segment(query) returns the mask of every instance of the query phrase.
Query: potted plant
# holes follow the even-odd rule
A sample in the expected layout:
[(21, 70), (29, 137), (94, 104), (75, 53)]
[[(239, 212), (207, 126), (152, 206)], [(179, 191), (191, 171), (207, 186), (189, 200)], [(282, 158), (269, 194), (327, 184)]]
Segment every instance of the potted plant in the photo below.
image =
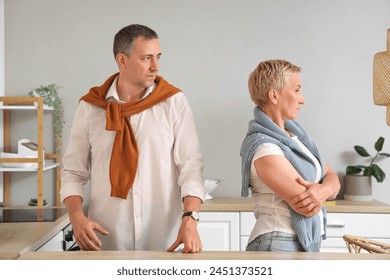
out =
[(360, 201), (371, 200), (372, 190), (372, 176), (380, 183), (384, 181), (386, 176), (384, 171), (380, 168), (376, 162), (381, 158), (390, 156), (390, 154), (382, 152), (383, 147), (385, 139), (383, 137), (379, 137), (374, 146), (376, 153), (373, 157), (364, 147), (356, 145), (354, 147), (355, 151), (361, 156), (366, 158), (370, 158), (369, 165), (361, 165), (347, 166), (346, 171), (344, 194), (344, 199), (349, 200), (356, 200)]
[[(28, 203), (29, 206), (37, 206), (38, 204), (38, 200), (35, 198), (31, 198)], [(43, 206), (46, 206), (47, 204), (47, 202), (44, 198), (43, 200)]]
[(56, 147), (56, 153), (60, 156), (62, 152), (62, 133), (64, 121), (63, 112), (62, 101), (59, 95), (58, 91), (61, 87), (55, 84), (50, 84), (46, 86), (41, 86), (37, 88), (33, 89), (28, 93), (30, 96), (37, 97), (39, 96), (43, 98), (43, 103), (50, 107), (54, 110), (53, 117), (54, 136)]

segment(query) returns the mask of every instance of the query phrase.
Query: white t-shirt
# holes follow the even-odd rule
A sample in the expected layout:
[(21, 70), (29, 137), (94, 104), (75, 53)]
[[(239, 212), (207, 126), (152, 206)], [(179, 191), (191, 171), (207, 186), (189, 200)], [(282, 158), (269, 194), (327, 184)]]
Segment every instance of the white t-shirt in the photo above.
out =
[[(270, 155), (277, 155), (284, 156), (284, 153), (279, 146), (269, 143), (264, 143), (259, 146), (254, 156), (251, 164), (250, 181), (252, 196), (254, 200), (255, 207), (254, 212), (257, 221), (252, 231), (248, 242), (250, 242), (258, 236), (269, 232), (278, 231), (292, 234), (296, 234), (291, 221), (291, 217), (287, 203), (271, 190), (259, 177), (254, 166), (254, 162), (259, 158)], [(319, 182), (321, 175), (321, 167), (319, 162), (315, 156), (302, 144), (296, 136), (293, 136), (292, 139), (297, 142), (304, 152), (314, 161), (317, 171), (315, 182)], [(323, 217), (322, 210), (317, 214), (320, 216), (321, 226), (321, 234), (324, 234)]]

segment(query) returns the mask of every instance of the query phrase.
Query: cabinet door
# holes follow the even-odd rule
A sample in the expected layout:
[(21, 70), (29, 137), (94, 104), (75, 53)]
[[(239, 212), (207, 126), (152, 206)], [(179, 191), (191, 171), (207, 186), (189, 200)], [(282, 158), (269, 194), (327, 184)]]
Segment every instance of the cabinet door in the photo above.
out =
[[(327, 240), (322, 241), (321, 252), (348, 252), (348, 249), (343, 239), (343, 235), (347, 234), (360, 236), (389, 244), (390, 242), (390, 214), (352, 213), (327, 213)], [(252, 212), (241, 212), (240, 228), (241, 250), (244, 251), (248, 241), (250, 233), (256, 221)]]
[(348, 252), (348, 249), (343, 239), (343, 235), (353, 235), (375, 240), (389, 244), (390, 242), (390, 214), (352, 213), (328, 213), (327, 216), (328, 221), (327, 224), (327, 239), (322, 242), (321, 252)]
[(203, 246), (203, 251), (239, 251), (239, 212), (200, 212), (200, 220), (198, 224), (198, 229)]
[(355, 235), (370, 238), (390, 238), (389, 225), (389, 217), (390, 215), (386, 214), (345, 213), (327, 213), (327, 237), (341, 237), (346, 234)]
[(256, 221), (256, 219), (253, 212), (240, 212), (240, 250), (244, 252), (248, 243), (249, 237), (253, 228), (254, 228)]

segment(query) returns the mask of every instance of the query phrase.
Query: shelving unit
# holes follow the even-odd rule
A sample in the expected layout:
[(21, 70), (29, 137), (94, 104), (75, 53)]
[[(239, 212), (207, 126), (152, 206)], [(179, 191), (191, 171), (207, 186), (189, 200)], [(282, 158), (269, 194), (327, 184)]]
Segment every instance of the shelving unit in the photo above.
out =
[[(0, 158), (0, 163), (35, 163), (36, 165), (29, 167), (5, 167), (1, 164), (0, 167), (0, 171), (3, 172), (4, 198), (4, 202), (7, 206), (11, 204), (10, 188), (11, 188), (10, 172), (37, 172), (37, 207), (43, 207), (44, 172), (52, 169), (56, 170), (56, 205), (60, 206), (60, 199), (59, 194), (61, 182), (60, 180), (61, 156), (61, 141), (56, 142), (58, 152), (44, 154), (44, 110), (52, 110), (50, 107), (44, 106), (42, 97), (17, 96), (19, 97), (0, 97), (0, 108), (3, 112), (4, 152), (10, 152), (10, 137), (11, 133), (10, 120), (10, 110), (37, 110), (37, 146), (38, 156), (35, 158)], [(54, 163), (44, 164), (44, 160), (50, 160)]]

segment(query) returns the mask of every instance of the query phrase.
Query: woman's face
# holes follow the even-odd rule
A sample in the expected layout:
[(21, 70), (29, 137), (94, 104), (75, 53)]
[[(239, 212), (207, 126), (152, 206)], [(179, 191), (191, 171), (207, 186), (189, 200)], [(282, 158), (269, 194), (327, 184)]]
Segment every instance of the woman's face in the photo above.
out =
[(300, 108), (300, 106), (304, 104), (304, 99), (301, 90), (301, 82), (300, 77), (298, 73), (290, 74), (286, 77), (286, 85), (279, 93), (279, 106), (283, 119), (290, 120), (296, 119)]

